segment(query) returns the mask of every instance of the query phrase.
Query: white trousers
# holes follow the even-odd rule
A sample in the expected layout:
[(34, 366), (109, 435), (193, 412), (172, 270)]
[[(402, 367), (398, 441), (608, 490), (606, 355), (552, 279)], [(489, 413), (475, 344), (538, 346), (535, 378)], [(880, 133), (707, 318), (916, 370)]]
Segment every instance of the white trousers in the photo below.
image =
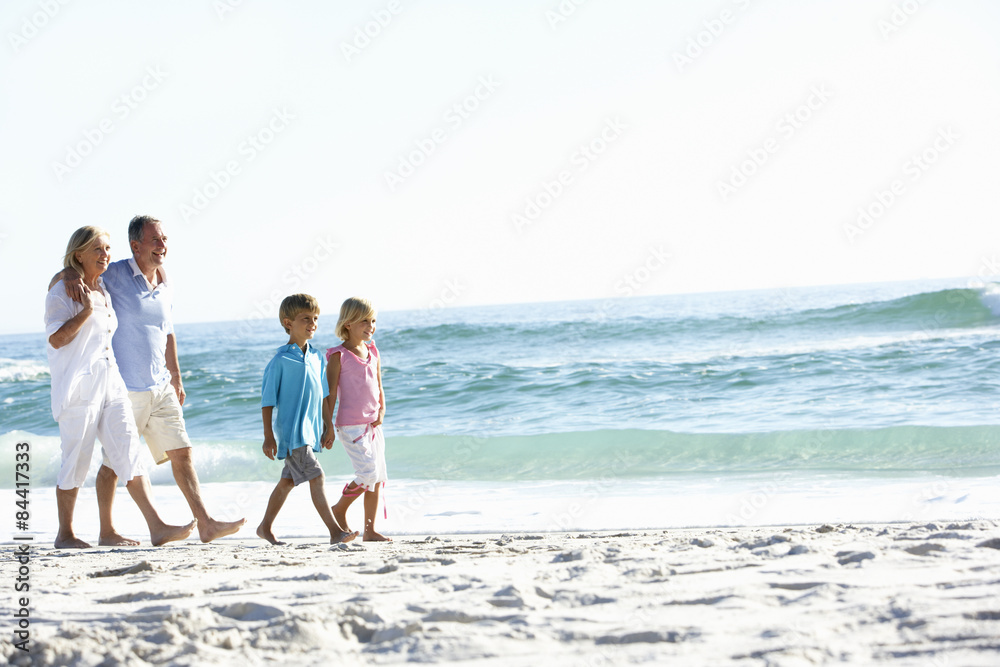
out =
[(336, 427), (337, 435), (353, 465), (356, 476), (354, 480), (355, 484), (363, 487), (368, 491), (374, 490), (377, 484), (388, 480), (386, 468), (385, 453), (385, 442), (381, 426), (373, 428), (368, 424), (346, 425)]

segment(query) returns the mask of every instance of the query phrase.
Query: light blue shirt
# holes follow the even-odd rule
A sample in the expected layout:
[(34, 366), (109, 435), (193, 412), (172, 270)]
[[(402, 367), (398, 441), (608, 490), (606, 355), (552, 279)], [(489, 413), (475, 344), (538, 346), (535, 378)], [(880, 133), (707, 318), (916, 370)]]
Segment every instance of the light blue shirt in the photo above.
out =
[(171, 376), (166, 364), (165, 352), (168, 335), (173, 333), (172, 319), (173, 289), (165, 280), (152, 289), (133, 258), (112, 262), (102, 277), (106, 288), (111, 295), (114, 309), (119, 325), (114, 335), (112, 343), (121, 374), (129, 391), (148, 391), (161, 387), (170, 381)]
[(278, 459), (284, 459), (292, 450), (305, 446), (312, 446), (315, 452), (321, 452), (322, 420), (322, 400), (330, 393), (325, 379), (326, 359), (322, 354), (307, 343), (305, 354), (294, 342), (280, 348), (264, 370), (261, 407), (276, 407), (276, 437), (278, 445)]

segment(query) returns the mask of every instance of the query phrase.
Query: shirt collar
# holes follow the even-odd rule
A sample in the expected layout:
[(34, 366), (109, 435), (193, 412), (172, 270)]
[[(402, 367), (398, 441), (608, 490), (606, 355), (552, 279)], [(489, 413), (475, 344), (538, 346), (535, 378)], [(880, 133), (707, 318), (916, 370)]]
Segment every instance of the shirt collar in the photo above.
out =
[(146, 285), (152, 290), (154, 290), (160, 286), (166, 284), (166, 280), (164, 274), (158, 270), (158, 274), (161, 280), (156, 286), (151, 285), (146, 277), (142, 272), (133, 256), (128, 258), (128, 262), (132, 270), (132, 274), (134, 278), (142, 278)]

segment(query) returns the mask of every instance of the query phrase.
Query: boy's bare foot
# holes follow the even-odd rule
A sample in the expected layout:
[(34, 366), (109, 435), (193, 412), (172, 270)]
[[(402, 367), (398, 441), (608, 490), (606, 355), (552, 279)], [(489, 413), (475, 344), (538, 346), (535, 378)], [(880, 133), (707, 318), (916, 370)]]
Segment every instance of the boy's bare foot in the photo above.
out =
[(122, 536), (116, 531), (111, 531), (109, 534), (100, 536), (99, 541), (99, 546), (110, 546), (114, 547), (129, 546), (137, 546), (141, 543), (137, 540), (136, 540)]
[(151, 530), (150, 539), (153, 546), (159, 546), (174, 541), (183, 540), (190, 536), (197, 524), (197, 520), (192, 520), (189, 524), (182, 526), (164, 525), (154, 531)]
[(262, 524), (257, 528), (256, 533), (260, 538), (264, 539), (273, 545), (282, 546), (288, 543), (277, 540), (270, 529), (265, 530)]
[(377, 532), (373, 530), (365, 532), (363, 539), (363, 541), (374, 541), (378, 542), (387, 541), (392, 541), (392, 539)]
[(343, 531), (336, 537), (331, 537), (330, 543), (332, 544), (349, 542), (355, 539), (358, 535), (358, 531)]
[(211, 519), (203, 523), (198, 525), (200, 538), (203, 543), (208, 543), (215, 539), (236, 533), (246, 523), (246, 519), (243, 518), (236, 521), (228, 522), (224, 522)]
[(53, 546), (58, 549), (76, 549), (91, 548), (90, 544), (72, 535), (64, 537), (57, 536)]

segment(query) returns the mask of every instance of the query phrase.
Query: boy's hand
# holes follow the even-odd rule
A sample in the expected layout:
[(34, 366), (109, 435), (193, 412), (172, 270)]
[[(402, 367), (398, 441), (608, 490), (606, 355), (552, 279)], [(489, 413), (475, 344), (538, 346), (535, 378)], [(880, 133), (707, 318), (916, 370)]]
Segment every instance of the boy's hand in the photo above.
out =
[(335, 439), (335, 430), (324, 425), (323, 435), (322, 433), (321, 441), (322, 447), (326, 449), (332, 449), (332, 446)]
[(275, 456), (277, 452), (277, 446), (276, 442), (273, 437), (266, 436), (263, 445), (263, 453), (271, 460), (275, 460)]

